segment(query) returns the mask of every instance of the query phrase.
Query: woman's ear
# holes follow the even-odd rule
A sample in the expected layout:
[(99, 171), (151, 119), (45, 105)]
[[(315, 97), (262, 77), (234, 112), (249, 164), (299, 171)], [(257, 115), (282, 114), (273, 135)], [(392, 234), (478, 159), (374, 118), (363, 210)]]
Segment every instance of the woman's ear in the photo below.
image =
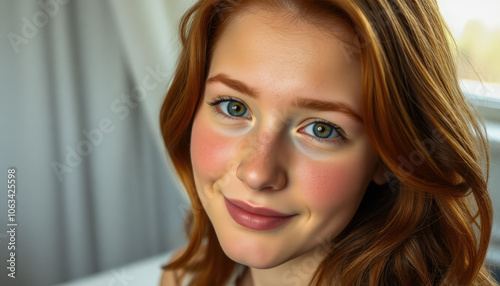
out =
[(389, 176), (386, 174), (389, 174), (389, 172), (383, 165), (379, 163), (373, 177), (373, 182), (378, 185), (382, 185), (386, 183), (387, 183)]

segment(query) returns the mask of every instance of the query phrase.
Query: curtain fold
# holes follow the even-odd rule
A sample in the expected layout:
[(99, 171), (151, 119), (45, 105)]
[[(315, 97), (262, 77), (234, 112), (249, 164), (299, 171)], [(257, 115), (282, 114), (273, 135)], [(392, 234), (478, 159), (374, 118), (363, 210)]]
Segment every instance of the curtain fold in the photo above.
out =
[[(26, 0), (22, 1), (0, 0), (0, 187), (0, 258), (7, 266), (10, 238), (7, 225), (7, 169), (16, 168), (16, 235), (15, 239), (16, 279), (9, 278), (5, 267), (0, 278), (0, 285), (52, 285), (115, 267), (176, 248), (184, 243), (183, 218), (189, 203), (166, 157), (159, 130), (158, 119), (160, 106), (171, 78), (179, 49), (177, 27), (181, 15), (193, 0)], [(498, 175), (499, 152), (493, 150), (491, 190), (496, 206), (500, 201), (497, 190), (500, 183)], [(493, 264), (500, 263), (500, 238), (498, 221), (495, 226), (488, 260)]]
[[(176, 29), (172, 24), (179, 11), (169, 7), (169, 2), (156, 0), (142, 1), (55, 0), (29, 1), (0, 0), (0, 63), (2, 67), (0, 79), (0, 139), (0, 185), (7, 186), (7, 168), (16, 168), (16, 279), (0, 276), (0, 285), (51, 285), (111, 268), (178, 247), (183, 243), (183, 218), (186, 201), (168, 163), (160, 137), (158, 122), (159, 108), (169, 82), (176, 56)], [(5, 190), (0, 197), (0, 258), (5, 261), (9, 255), (7, 229), (7, 195)]]

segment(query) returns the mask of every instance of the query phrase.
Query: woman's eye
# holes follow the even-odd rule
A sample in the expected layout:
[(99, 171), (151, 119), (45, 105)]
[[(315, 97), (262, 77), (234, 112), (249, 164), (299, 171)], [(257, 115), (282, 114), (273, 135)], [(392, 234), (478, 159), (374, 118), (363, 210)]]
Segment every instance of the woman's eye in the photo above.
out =
[(329, 124), (324, 122), (313, 122), (305, 127), (303, 130), (308, 134), (312, 136), (316, 137), (320, 139), (332, 139), (336, 138), (341, 137), (341, 135), (337, 130), (336, 128)]
[(226, 113), (231, 116), (235, 117), (239, 117), (250, 118), (250, 116), (249, 112), (247, 108), (243, 103), (233, 100), (227, 100), (229, 101), (224, 101), (219, 104), (219, 106), (222, 112)]
[(211, 106), (215, 107), (214, 110), (215, 112), (224, 116), (231, 119), (245, 118), (250, 119), (251, 115), (249, 110), (244, 103), (238, 100), (228, 97), (224, 97), (220, 96), (211, 102), (206, 102)]

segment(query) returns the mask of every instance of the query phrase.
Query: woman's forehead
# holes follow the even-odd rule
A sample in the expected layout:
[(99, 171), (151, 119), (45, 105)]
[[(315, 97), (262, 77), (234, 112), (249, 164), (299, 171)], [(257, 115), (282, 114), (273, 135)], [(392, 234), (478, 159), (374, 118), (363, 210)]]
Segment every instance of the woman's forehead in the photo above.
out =
[[(286, 15), (273, 14), (263, 10), (241, 14), (221, 36), (214, 50), (208, 77), (209, 78), (218, 74), (226, 74), (233, 78), (244, 81), (265, 93), (277, 95), (282, 94), (309, 95), (316, 92), (316, 98), (325, 95), (347, 95), (353, 99), (347, 104), (360, 106), (362, 89), (361, 84), (361, 65), (359, 61), (352, 59), (349, 49), (345, 42), (331, 35), (326, 34), (315, 26), (306, 22), (297, 22), (290, 26), (287, 21), (278, 18)], [(353, 108), (359, 110), (359, 107)]]
[(339, 12), (333, 12), (329, 14), (324, 11), (309, 9), (306, 11), (301, 11), (300, 8), (293, 8), (282, 6), (276, 2), (270, 3), (263, 1), (269, 5), (247, 5), (229, 15), (226, 24), (222, 26), (223, 31), (218, 31), (219, 33), (234, 28), (235, 24), (249, 17), (253, 19), (254, 23), (257, 22), (264, 23), (280, 32), (284, 33), (301, 32), (300, 26), (307, 26), (311, 27), (319, 33), (316, 34), (322, 34), (321, 37), (327, 36), (332, 36), (348, 45), (356, 48), (359, 47), (359, 40), (355, 31), (355, 27), (348, 18)]

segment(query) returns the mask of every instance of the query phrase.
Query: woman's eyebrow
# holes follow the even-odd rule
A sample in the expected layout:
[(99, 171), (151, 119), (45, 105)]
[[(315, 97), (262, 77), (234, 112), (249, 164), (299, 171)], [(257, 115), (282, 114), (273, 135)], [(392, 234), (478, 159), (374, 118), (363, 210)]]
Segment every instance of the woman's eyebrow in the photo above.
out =
[(220, 73), (216, 75), (211, 77), (209, 77), (206, 81), (206, 83), (219, 82), (237, 91), (247, 95), (253, 98), (258, 98), (259, 96), (259, 92), (254, 88), (250, 87), (244, 83), (238, 80), (230, 78), (230, 77), (223, 73)]
[(362, 124), (363, 120), (361, 116), (357, 113), (348, 105), (344, 103), (338, 102), (324, 101), (315, 99), (305, 98), (297, 98), (294, 104), (296, 107), (318, 111), (333, 111), (345, 113), (345, 114)]
[[(295, 100), (294, 105), (299, 108), (308, 109), (316, 111), (334, 111), (341, 112), (346, 114), (357, 121), (362, 124), (363, 122), (362, 117), (358, 114), (348, 105), (344, 103), (337, 102), (325, 101), (315, 99), (305, 98), (299, 98)], [(230, 78), (229, 76), (223, 73), (218, 74), (210, 77), (206, 80), (206, 83), (213, 83), (218, 82), (224, 84), (230, 88), (249, 96), (253, 98), (259, 98), (259, 93), (256, 89), (251, 87), (247, 85), (243, 82), (235, 79)]]

